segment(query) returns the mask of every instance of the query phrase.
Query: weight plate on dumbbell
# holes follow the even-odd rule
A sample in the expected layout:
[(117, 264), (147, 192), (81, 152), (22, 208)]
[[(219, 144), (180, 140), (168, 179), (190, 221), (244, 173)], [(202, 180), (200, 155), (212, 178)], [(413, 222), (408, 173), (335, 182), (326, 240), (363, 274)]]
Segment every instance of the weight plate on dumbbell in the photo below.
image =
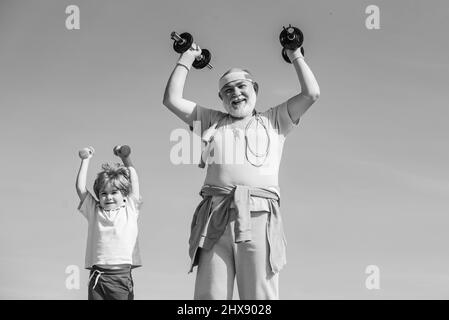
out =
[(301, 30), (295, 27), (290, 26), (287, 28), (283, 27), (285, 28), (281, 31), (279, 38), (281, 45), (285, 48), (292, 50), (294, 50), (302, 46), (303, 41), (304, 39), (303, 34)]
[[(288, 63), (291, 63), (290, 59), (289, 59), (285, 48), (283, 48), (282, 51), (282, 56), (284, 60)], [(304, 49), (302, 46), (300, 49), (302, 55), (304, 56)]]
[(131, 151), (130, 147), (127, 145), (125, 145), (120, 147), (120, 152), (124, 157), (128, 157), (130, 155)]
[(93, 155), (95, 151), (93, 147), (86, 147), (88, 148), (84, 148), (79, 151), (79, 157), (83, 159), (87, 159), (90, 155)]
[(179, 41), (174, 41), (173, 48), (177, 53), (183, 53), (188, 50), (189, 50), (193, 43), (193, 39), (192, 35), (186, 32), (179, 35), (184, 40), (183, 42)]
[(193, 67), (197, 69), (201, 69), (207, 66), (209, 63), (211, 59), (211, 55), (209, 50), (205, 49), (202, 49), (201, 57), (200, 59), (194, 61), (192, 65), (193, 65)]
[(284, 60), (288, 63), (292, 63), (291, 62), (287, 55), (286, 50), (284, 47), (282, 50), (282, 56)]

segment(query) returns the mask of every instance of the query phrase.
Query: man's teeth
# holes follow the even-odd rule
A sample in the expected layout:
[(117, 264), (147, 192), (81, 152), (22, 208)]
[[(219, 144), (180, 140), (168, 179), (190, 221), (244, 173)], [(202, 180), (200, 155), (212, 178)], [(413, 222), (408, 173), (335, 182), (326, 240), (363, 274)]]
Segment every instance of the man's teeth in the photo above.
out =
[(245, 101), (245, 99), (241, 99), (239, 100), (235, 100), (231, 103), (235, 105), (240, 104), (240, 103)]

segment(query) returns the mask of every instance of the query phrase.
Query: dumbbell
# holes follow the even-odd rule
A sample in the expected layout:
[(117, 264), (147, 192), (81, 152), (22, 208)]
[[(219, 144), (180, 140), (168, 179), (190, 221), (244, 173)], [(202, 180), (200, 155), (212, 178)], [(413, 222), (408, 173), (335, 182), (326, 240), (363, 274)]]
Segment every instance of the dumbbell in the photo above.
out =
[[(186, 32), (179, 34), (173, 31), (171, 34), (171, 39), (174, 40), (173, 48), (176, 52), (181, 54), (185, 52), (190, 49), (193, 43), (193, 39), (192, 35)], [(197, 69), (201, 69), (207, 66), (210, 69), (214, 68), (210, 65), (211, 55), (210, 51), (206, 49), (201, 49), (201, 55), (197, 57), (193, 63), (193, 67)]]
[(131, 152), (131, 148), (127, 145), (119, 146), (121, 145), (114, 147), (113, 150), (114, 155), (121, 157), (128, 157)]
[(283, 47), (282, 52), (282, 56), (287, 63), (292, 63), (288, 57), (286, 50), (295, 50), (301, 47), (301, 52), (304, 56), (304, 50), (302, 46), (304, 38), (302, 32), (299, 28), (293, 27), (290, 23), (288, 27), (283, 26), (283, 29), (280, 34), (279, 38), (280, 42)]
[(79, 156), (81, 159), (85, 159), (89, 158), (89, 156), (93, 155), (95, 151), (93, 147), (86, 147), (88, 148), (84, 148), (79, 151)]

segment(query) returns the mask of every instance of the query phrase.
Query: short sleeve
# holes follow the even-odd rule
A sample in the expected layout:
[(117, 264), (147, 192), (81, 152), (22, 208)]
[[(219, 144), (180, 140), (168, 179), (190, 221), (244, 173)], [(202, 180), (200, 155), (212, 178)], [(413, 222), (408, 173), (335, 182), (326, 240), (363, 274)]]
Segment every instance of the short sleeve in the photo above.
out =
[(90, 192), (87, 192), (87, 194), (84, 200), (85, 201), (80, 202), (79, 206), (78, 207), (78, 211), (87, 219), (94, 214), (98, 204), (98, 201), (94, 198)]
[(281, 135), (285, 136), (289, 134), (293, 128), (297, 127), (299, 123), (299, 119), (297, 122), (293, 122), (288, 112), (287, 102), (282, 103), (282, 104), (272, 108), (263, 113), (268, 118), (272, 125)]
[(196, 115), (193, 128), (191, 126), (190, 129), (195, 133), (200, 133), (200, 136), (202, 136), (205, 130), (209, 129), (213, 124), (223, 118), (226, 114), (222, 112), (216, 110), (210, 109), (196, 105)]
[(139, 215), (140, 209), (143, 202), (141, 197), (139, 198), (134, 197), (136, 196), (131, 196), (127, 197), (127, 204), (130, 209), (138, 215)]

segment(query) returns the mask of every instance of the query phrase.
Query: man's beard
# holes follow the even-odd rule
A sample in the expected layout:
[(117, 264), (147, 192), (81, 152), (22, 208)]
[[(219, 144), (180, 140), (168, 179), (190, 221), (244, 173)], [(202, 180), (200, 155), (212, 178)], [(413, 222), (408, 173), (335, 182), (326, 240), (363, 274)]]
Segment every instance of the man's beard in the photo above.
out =
[(230, 115), (236, 118), (244, 118), (248, 116), (253, 114), (254, 108), (247, 105), (246, 104), (243, 108), (235, 109), (230, 106), (229, 106), (225, 108)]

